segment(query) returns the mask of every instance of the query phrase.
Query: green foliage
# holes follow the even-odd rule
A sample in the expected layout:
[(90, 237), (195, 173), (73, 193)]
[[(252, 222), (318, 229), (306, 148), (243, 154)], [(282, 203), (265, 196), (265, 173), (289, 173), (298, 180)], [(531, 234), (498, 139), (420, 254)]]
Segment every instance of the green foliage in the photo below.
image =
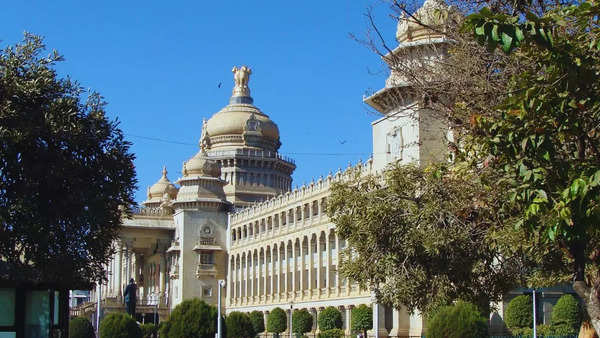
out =
[(87, 318), (81, 317), (76, 317), (71, 319), (69, 323), (69, 338), (95, 338), (95, 334), (94, 329), (91, 323)]
[(529, 328), (533, 326), (532, 300), (530, 296), (524, 295), (519, 295), (511, 300), (508, 305), (505, 311), (504, 320), (508, 328), (515, 334), (515, 329)]
[(292, 332), (296, 333), (303, 334), (312, 330), (313, 322), (313, 317), (308, 310), (304, 309), (299, 310), (294, 310), (292, 317)]
[(133, 318), (125, 313), (110, 313), (101, 321), (99, 333), (100, 338), (142, 338), (142, 331)]
[(426, 313), (440, 305), (448, 304), (457, 299), (462, 299), (473, 302), (483, 309), (492, 300), (500, 300), (505, 293), (516, 286), (518, 281), (516, 268), (520, 266), (521, 253), (502, 253), (497, 242), (484, 231), (497, 224), (496, 206), (503, 195), (500, 184), (497, 191), (486, 187), (481, 178), (467, 167), (449, 167), (445, 164), (434, 164), (425, 168), (412, 164), (407, 165), (395, 164), (385, 174), (384, 180), (379, 177), (366, 176), (350, 171), (346, 172), (347, 178), (333, 184), (327, 210), (341, 237), (347, 240), (355, 255), (342, 252), (343, 258), (340, 269), (342, 274), (358, 282), (363, 289), (375, 284), (379, 285), (378, 296), (381, 302)]
[(441, 307), (428, 323), (427, 336), (433, 338), (460, 338), (464, 337), (481, 338), (488, 338), (487, 323), (486, 318), (482, 316), (477, 307), (470, 303), (459, 301), (451, 306)]
[(235, 311), (226, 316), (227, 338), (250, 338), (255, 337), (256, 333), (253, 326), (251, 321), (249, 315), (245, 313)]
[(320, 312), (318, 316), (318, 326), (321, 331), (325, 331), (335, 329), (341, 329), (343, 324), (341, 312), (335, 307), (329, 306)]
[(373, 327), (372, 308), (364, 304), (362, 304), (353, 308), (351, 312), (351, 328), (353, 332), (362, 332), (364, 337), (366, 337), (367, 331)]
[(164, 338), (176, 338), (180, 337), (195, 338), (213, 338), (216, 332), (217, 309), (201, 300), (196, 298), (184, 301), (175, 307), (171, 313), (168, 321), (164, 322), (160, 330), (160, 336)]
[(553, 327), (562, 334), (568, 334), (577, 333), (580, 327), (582, 318), (580, 306), (576, 298), (569, 294), (562, 295), (553, 308), (551, 322)]
[(318, 334), (318, 337), (321, 338), (342, 338), (346, 335), (345, 334), (343, 330), (338, 328), (333, 328), (335, 329), (330, 329), (322, 331)]
[(155, 338), (158, 331), (158, 326), (152, 323), (145, 323), (147, 324), (142, 324), (140, 327), (142, 331), (142, 334), (143, 338)]
[(7, 266), (10, 278), (58, 283), (70, 287), (77, 285), (86, 286), (105, 277), (104, 267), (110, 258), (112, 242), (116, 239), (123, 215), (121, 207), (127, 211), (134, 202), (133, 197), (136, 181), (132, 154), (116, 121), (107, 120), (105, 109), (106, 104), (99, 94), (86, 92), (80, 85), (69, 78), (59, 78), (55, 69), (56, 64), (64, 59), (55, 51), (46, 56), (42, 38), (26, 33), (23, 42), (0, 51), (0, 210), (0, 258)]
[(265, 329), (264, 316), (262, 312), (258, 311), (251, 311), (249, 315), (250, 320), (252, 324), (254, 330), (257, 334), (265, 331)]
[(284, 332), (287, 328), (287, 316), (284, 310), (276, 306), (268, 315), (267, 320), (267, 331), (273, 333), (279, 333)]

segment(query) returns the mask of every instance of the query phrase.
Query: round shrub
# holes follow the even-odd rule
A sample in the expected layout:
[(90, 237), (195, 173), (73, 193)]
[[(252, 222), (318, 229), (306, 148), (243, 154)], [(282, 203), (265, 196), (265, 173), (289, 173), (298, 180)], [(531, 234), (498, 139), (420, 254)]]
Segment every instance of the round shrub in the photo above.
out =
[(210, 305), (196, 298), (184, 301), (174, 308), (170, 316), (168, 321), (164, 322), (160, 330), (160, 338), (177, 338), (181, 337), (192, 338), (214, 338), (216, 331), (217, 321), (217, 311), (216, 307)]
[(257, 334), (264, 332), (265, 330), (264, 316), (262, 312), (258, 311), (252, 311), (249, 315), (250, 320), (252, 324), (254, 331)]
[(236, 311), (229, 314), (226, 318), (227, 335), (225, 336), (228, 338), (251, 338), (255, 336), (255, 332), (249, 317), (248, 314)]
[(152, 323), (145, 323), (147, 324), (142, 324), (140, 327), (142, 331), (142, 334), (143, 338), (152, 338), (156, 337), (156, 334), (158, 330), (158, 326)]
[(87, 318), (81, 317), (76, 317), (71, 319), (69, 323), (69, 338), (95, 338), (95, 334), (94, 329), (91, 323)]
[(99, 333), (100, 338), (142, 338), (142, 331), (133, 318), (127, 314), (123, 313), (110, 313), (101, 321)]
[(300, 310), (294, 310), (292, 317), (292, 332), (302, 334), (312, 331), (313, 322), (313, 318), (311, 314), (305, 308)]
[(551, 323), (556, 332), (560, 334), (573, 334), (577, 333), (581, 324), (582, 316), (578, 300), (570, 294), (565, 294), (558, 300), (552, 311)]
[(341, 329), (343, 324), (342, 319), (341, 312), (336, 308), (331, 306), (326, 308), (319, 313), (318, 319), (318, 323), (320, 331), (325, 331), (333, 329)]
[(428, 323), (427, 338), (461, 338), (465, 337), (478, 338), (488, 338), (487, 322), (486, 318), (482, 316), (478, 309), (474, 304), (460, 301), (453, 305), (442, 307), (432, 318)]
[(525, 295), (521, 295), (512, 299), (509, 303), (505, 311), (504, 320), (508, 328), (512, 331), (516, 329), (529, 328), (533, 326), (532, 304), (532, 300), (530, 296)]
[(320, 338), (343, 338), (345, 335), (344, 331), (341, 329), (337, 328), (335, 329), (331, 329), (320, 332), (318, 336)]
[(284, 310), (276, 306), (269, 314), (267, 318), (267, 331), (272, 333), (276, 333), (278, 334), (285, 331), (287, 328), (287, 316)]
[(368, 336), (367, 335), (367, 331), (373, 327), (372, 310), (371, 308), (364, 304), (362, 304), (357, 307), (353, 308), (351, 314), (351, 327), (353, 332), (362, 332), (364, 337)]

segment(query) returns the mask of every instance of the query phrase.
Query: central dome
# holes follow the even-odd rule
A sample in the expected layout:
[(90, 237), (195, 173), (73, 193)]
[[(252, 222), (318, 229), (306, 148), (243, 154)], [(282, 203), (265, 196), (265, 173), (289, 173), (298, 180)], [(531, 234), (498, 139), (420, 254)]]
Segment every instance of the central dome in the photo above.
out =
[(243, 66), (239, 68), (234, 66), (233, 70), (235, 83), (230, 103), (204, 123), (201, 142), (205, 150), (228, 149), (237, 149), (245, 147), (256, 148), (273, 151), (277, 151), (280, 146), (278, 127), (271, 119), (253, 104), (248, 83), (251, 72), (250, 68)]

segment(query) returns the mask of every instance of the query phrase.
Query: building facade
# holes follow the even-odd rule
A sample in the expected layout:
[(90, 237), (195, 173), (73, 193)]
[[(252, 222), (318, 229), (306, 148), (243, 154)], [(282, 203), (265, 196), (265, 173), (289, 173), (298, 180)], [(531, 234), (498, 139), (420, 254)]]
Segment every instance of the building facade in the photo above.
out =
[[(299, 188), (291, 189), (291, 175), (296, 167), (294, 161), (277, 153), (281, 144), (277, 125), (254, 104), (249, 85), (251, 70), (245, 66), (233, 68), (235, 86), (229, 104), (203, 123), (198, 153), (183, 163), (182, 175), (174, 184), (168, 179), (166, 167), (157, 183), (148, 189), (146, 202), (129, 218), (125, 218), (119, 241), (114, 243), (115, 253), (107, 268), (107, 281), (90, 296), (95, 300), (99, 291), (104, 312), (124, 311), (122, 290), (132, 277), (138, 285), (138, 321), (151, 321), (155, 318), (166, 319), (171, 309), (184, 300), (197, 297), (211, 304), (217, 304), (218, 279), (227, 281), (222, 300), (224, 312), (258, 310), (266, 314), (277, 306), (285, 310), (306, 308), (316, 317), (321, 309), (330, 306), (340, 308), (344, 321), (344, 330), (350, 335), (351, 308), (360, 304), (372, 305), (378, 319), (374, 325), (380, 336), (422, 336), (423, 324), (420, 314), (410, 314), (404, 309), (396, 310), (374, 303), (370, 290), (365, 290), (339, 274), (339, 268), (348, 244), (338, 236), (335, 225), (327, 218), (326, 207), (331, 184), (347, 178), (348, 169), (359, 170), (364, 174), (379, 175), (390, 162), (426, 162), (445, 158), (448, 129), (411, 95), (410, 82), (392, 71), (383, 89), (363, 100), (383, 116), (372, 124), (374, 157), (351, 168), (322, 176)], [(391, 53), (445, 44), (444, 38), (407, 20), (400, 20), (398, 27), (398, 48)], [(428, 0), (416, 15), (424, 16), (449, 8), (439, 0)], [(79, 311), (94, 311), (92, 303)]]

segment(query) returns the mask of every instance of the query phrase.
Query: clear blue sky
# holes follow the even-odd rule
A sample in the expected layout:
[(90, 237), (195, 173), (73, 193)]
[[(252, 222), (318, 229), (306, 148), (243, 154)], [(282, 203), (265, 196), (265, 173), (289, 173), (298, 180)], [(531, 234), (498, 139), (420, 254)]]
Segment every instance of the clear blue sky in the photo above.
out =
[(106, 98), (110, 117), (119, 119), (126, 138), (132, 142), (139, 185), (136, 201), (144, 201), (146, 187), (158, 180), (163, 165), (167, 166), (172, 182), (181, 176), (182, 162), (197, 153), (203, 118), (208, 118), (228, 103), (233, 83), (231, 68), (235, 65), (249, 65), (253, 70), (250, 85), (255, 104), (278, 124), (282, 141), (281, 153), (296, 160), (297, 168), (293, 176), (295, 186), (362, 159), (368, 158), (372, 150), (370, 122), (377, 119), (361, 101), (365, 91), (381, 89), (387, 74), (378, 56), (348, 37), (349, 33), (364, 34), (368, 25), (363, 15), (367, 7), (372, 5), (387, 39), (393, 41), (396, 23), (388, 16), (388, 6), (377, 0), (267, 1), (78, 1), (21, 0), (5, 2), (0, 13), (0, 44), (2, 48), (21, 40), (24, 30), (44, 36), (48, 47), (58, 50), (67, 59), (57, 67), (61, 74), (68, 74), (86, 87), (100, 92)]

